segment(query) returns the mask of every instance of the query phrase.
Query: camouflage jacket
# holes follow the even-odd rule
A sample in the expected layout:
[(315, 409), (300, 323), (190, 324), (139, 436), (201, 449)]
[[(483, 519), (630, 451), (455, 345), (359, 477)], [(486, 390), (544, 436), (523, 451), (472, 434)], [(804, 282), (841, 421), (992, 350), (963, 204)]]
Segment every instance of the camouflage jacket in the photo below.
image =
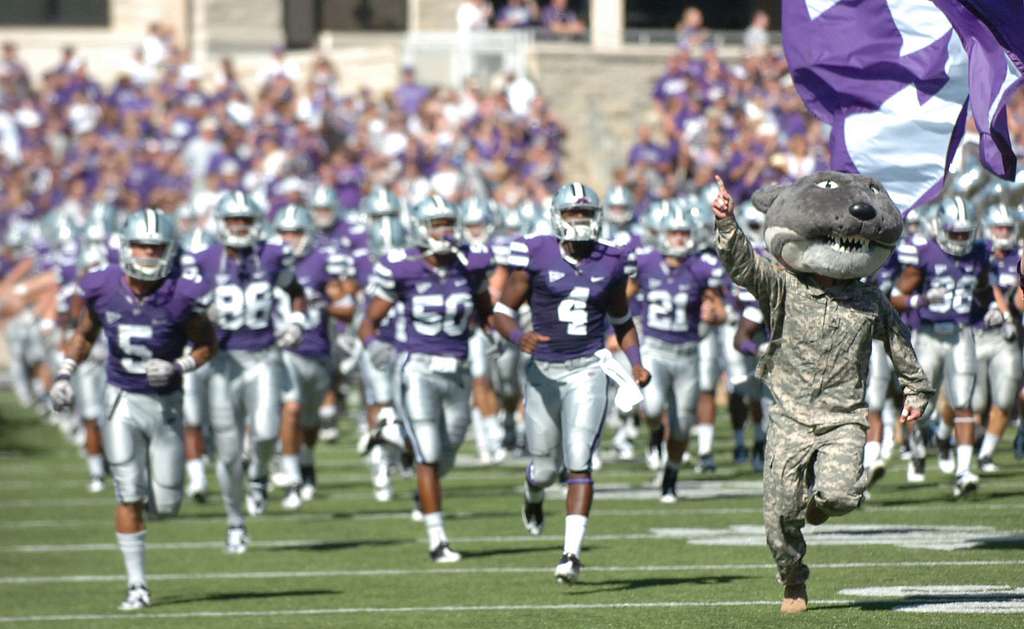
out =
[(881, 340), (892, 361), (895, 374), (906, 395), (906, 404), (923, 410), (934, 394), (911, 345), (909, 332), (888, 300), (877, 288), (855, 280), (839, 281), (829, 289), (819, 286), (812, 276), (796, 273), (755, 254), (733, 218), (716, 221), (716, 245), (724, 265), (735, 283), (747, 288), (758, 300), (772, 333), (767, 350), (758, 363), (757, 374), (769, 387), (783, 413), (799, 422), (816, 428), (851, 423), (867, 424), (864, 398), (873, 339)]

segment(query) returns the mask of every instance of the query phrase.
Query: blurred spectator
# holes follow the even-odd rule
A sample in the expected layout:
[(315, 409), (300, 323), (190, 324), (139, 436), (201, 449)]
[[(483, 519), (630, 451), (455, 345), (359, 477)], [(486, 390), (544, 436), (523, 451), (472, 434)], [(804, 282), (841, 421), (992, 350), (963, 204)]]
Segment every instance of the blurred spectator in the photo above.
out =
[(527, 28), (536, 25), (540, 23), (540, 10), (536, 0), (508, 0), (504, 7), (501, 8), (497, 15), (496, 24), (497, 28), (502, 29)]
[(430, 89), (425, 86), (418, 84), (416, 80), (415, 68), (411, 66), (405, 66), (402, 70), (401, 83), (395, 91), (393, 97), (397, 106), (407, 115), (415, 113), (419, 109), (420, 105), (430, 94)]
[(542, 25), (546, 31), (553, 34), (567, 36), (574, 36), (586, 33), (586, 28), (575, 12), (568, 8), (568, 0), (551, 0), (550, 4), (543, 9), (541, 16)]
[(770, 24), (770, 17), (764, 10), (758, 9), (754, 13), (750, 24), (744, 33), (743, 40), (744, 47), (748, 55), (761, 56), (767, 52), (770, 41), (768, 31)]
[(493, 12), (491, 4), (485, 0), (463, 0), (458, 6), (456, 10), (456, 29), (460, 32), (487, 30), (489, 26), (489, 20)]
[(691, 6), (684, 9), (675, 27), (677, 34), (677, 45), (681, 48), (696, 50), (702, 47), (709, 41), (710, 33), (704, 26), (704, 19), (703, 12), (697, 7)]

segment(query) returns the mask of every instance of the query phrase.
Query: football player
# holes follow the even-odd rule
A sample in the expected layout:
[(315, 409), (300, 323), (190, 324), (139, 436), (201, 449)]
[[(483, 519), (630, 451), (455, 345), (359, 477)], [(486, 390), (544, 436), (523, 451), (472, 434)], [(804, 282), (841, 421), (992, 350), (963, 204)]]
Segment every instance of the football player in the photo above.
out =
[[(277, 235), (265, 241), (260, 236), (263, 212), (245, 192), (237, 191), (222, 196), (215, 209), (218, 243), (195, 255), (194, 273), (213, 291), (209, 315), (217, 329), (220, 352), (212, 362), (208, 387), (211, 426), (217, 453), (217, 474), (228, 521), (226, 549), (230, 554), (241, 554), (247, 550), (249, 539), (242, 510), (243, 497), (250, 515), (259, 515), (265, 511), (269, 466), (280, 428), (282, 391), (287, 387), (278, 347), (292, 347), (302, 339), (305, 324), (303, 291), (295, 278), (292, 254)], [(276, 341), (272, 318), (275, 286), (291, 295), (293, 309)], [(249, 494), (245, 497), (243, 459), (243, 438), (248, 424), (253, 443), (249, 471)]]
[[(563, 466), (569, 473), (563, 554), (554, 571), (559, 582), (576, 582), (581, 569), (580, 554), (593, 495), (591, 459), (600, 436), (608, 399), (609, 377), (604, 370), (613, 368), (595, 354), (604, 348), (606, 324), (613, 324), (618, 342), (632, 366), (632, 379), (643, 387), (651, 377), (641, 363), (640, 347), (626, 296), (627, 276), (632, 273), (625, 251), (598, 240), (602, 223), (601, 200), (591, 188), (575, 182), (561, 186), (553, 199), (550, 213), (553, 236), (539, 235), (513, 242), (507, 262), (512, 270), (495, 311), (495, 325), (502, 335), (532, 357), (526, 367), (526, 417), (527, 447), (532, 459), (525, 473), (523, 519), (529, 533), (537, 536), (542, 532), (544, 490), (558, 479)], [(523, 331), (517, 323), (517, 309), (529, 299), (533, 330)]]
[[(156, 516), (175, 515), (182, 499), (183, 464), (181, 376), (208, 361), (217, 350), (214, 330), (203, 314), (205, 285), (183, 274), (177, 264), (177, 245), (173, 221), (160, 210), (144, 209), (128, 217), (122, 232), (120, 262), (87, 275), (80, 281), (79, 320), (50, 393), (55, 408), (70, 408), (75, 396), (70, 380), (78, 364), (85, 360), (102, 330), (108, 341), (106, 407), (100, 426), (118, 501), (115, 518), (118, 544), (123, 556), (128, 579), (128, 594), (119, 609), (135, 611), (151, 603), (144, 567), (145, 526), (143, 516), (144, 505)], [(192, 345), (191, 352), (183, 354), (187, 343)]]
[(675, 205), (662, 220), (656, 249), (642, 249), (635, 254), (636, 277), (629, 280), (627, 297), (643, 294), (643, 356), (652, 380), (644, 393), (644, 412), (649, 421), (653, 418), (659, 419), (670, 407), (668, 431), (668, 458), (662, 478), (661, 503), (676, 503), (676, 484), (679, 468), (696, 416), (698, 389), (697, 357), (700, 322), (721, 323), (725, 315), (721, 289), (724, 272), (716, 258), (697, 255), (695, 234), (698, 228), (692, 215), (683, 205)]
[(904, 267), (896, 283), (892, 302), (899, 311), (917, 311), (922, 323), (913, 335), (913, 343), (922, 367), (936, 390), (943, 383), (954, 414), (956, 448), (955, 463), (949, 440), (952, 426), (941, 420), (936, 431), (940, 469), (947, 473), (955, 473), (953, 495), (958, 498), (977, 489), (978, 477), (970, 470), (974, 444), (974, 419), (971, 407), (971, 396), (977, 373), (974, 332), (972, 327), (978, 317), (978, 294), (993, 292), (989, 283), (990, 261), (984, 244), (976, 240), (978, 222), (975, 208), (965, 198), (953, 196), (943, 200), (933, 221), (934, 240), (914, 235), (909, 244), (898, 247), (899, 261)]
[[(281, 464), (288, 481), (282, 507), (287, 510), (299, 509), (304, 501), (300, 491), (305, 480), (315, 478), (314, 474), (301, 468), (314, 468), (313, 452), (320, 424), (318, 407), (330, 385), (331, 379), (329, 325), (329, 317), (350, 321), (357, 305), (352, 295), (354, 288), (346, 279), (352, 276), (351, 261), (324, 242), (317, 240), (316, 230), (309, 210), (301, 205), (290, 204), (278, 212), (274, 226), (278, 235), (295, 257), (295, 276), (306, 292), (306, 325), (301, 341), (283, 352), (283, 364), (288, 375), (281, 413)], [(311, 498), (313, 491), (307, 490), (305, 494)]]
[(1018, 249), (1020, 232), (1016, 210), (1000, 203), (990, 209), (984, 221), (984, 233), (989, 244), (994, 281), (993, 299), (982, 300), (986, 312), (975, 328), (978, 373), (972, 397), (972, 407), (980, 425), (983, 416), (987, 415), (987, 426), (978, 454), (979, 470), (986, 474), (998, 472), (998, 468), (993, 459), (993, 454), (1011, 418), (1016, 414), (1017, 394), (1021, 385), (1021, 353), (1017, 338), (1017, 326), (1009, 308), (1009, 303), (1017, 289), (1017, 268), (1021, 258)]
[(487, 288), (487, 275), (493, 264), (489, 250), (481, 245), (463, 246), (458, 212), (437, 194), (414, 207), (411, 219), (412, 239), (416, 246), (403, 250), (392, 250), (376, 267), (369, 292), (372, 298), (358, 332), (370, 360), (381, 369), (392, 360), (393, 347), (375, 338), (381, 323), (395, 304), (402, 303), (405, 336), (393, 375), (396, 407), (414, 449), (421, 512), (428, 536), (429, 555), (437, 563), (458, 562), (462, 557), (450, 547), (443, 523), (440, 480), (451, 468), (470, 422), (469, 400), (471, 380), (467, 365), (470, 320), (475, 313), (481, 325), (491, 316), (491, 301)]

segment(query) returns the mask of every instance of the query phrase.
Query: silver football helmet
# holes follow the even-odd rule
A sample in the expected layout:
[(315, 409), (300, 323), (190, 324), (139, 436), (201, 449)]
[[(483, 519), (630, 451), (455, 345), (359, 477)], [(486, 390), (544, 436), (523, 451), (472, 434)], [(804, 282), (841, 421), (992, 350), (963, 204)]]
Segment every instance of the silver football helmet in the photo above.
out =
[(493, 210), (493, 202), (486, 198), (473, 196), (466, 199), (460, 206), (461, 220), (464, 232), (464, 238), (469, 242), (480, 244), (486, 244), (495, 230), (495, 214)]
[(286, 232), (297, 232), (301, 234), (300, 238), (293, 243), (289, 242), (292, 252), (299, 258), (304, 257), (309, 251), (315, 236), (316, 229), (309, 209), (299, 204), (289, 204), (279, 211), (274, 222), (274, 228), (277, 233)]
[[(173, 219), (159, 209), (147, 208), (131, 214), (126, 220), (121, 232), (120, 243), (120, 254), (123, 270), (129, 277), (146, 281), (156, 281), (167, 277), (171, 271), (177, 251), (177, 235)], [(132, 245), (151, 245), (164, 247), (162, 254), (156, 257), (136, 257), (132, 250)]]
[(604, 204), (608, 223), (620, 229), (625, 228), (629, 223), (633, 221), (635, 214), (634, 208), (635, 204), (634, 196), (628, 188), (622, 185), (615, 185), (609, 191), (606, 196)]
[[(599, 196), (590, 188), (578, 182), (573, 182), (564, 185), (557, 191), (552, 201), (550, 213), (552, 228), (555, 236), (561, 241), (578, 242), (594, 241), (600, 237), (603, 220), (603, 209)], [(578, 212), (584, 215), (571, 218), (563, 216), (568, 212)]]
[(983, 222), (983, 231), (986, 238), (991, 241), (994, 248), (1000, 250), (1010, 250), (1015, 248), (1019, 245), (1021, 215), (1018, 208), (1013, 208), (1005, 204), (1000, 204), (990, 208)]
[(335, 190), (330, 186), (322, 184), (314, 188), (310, 196), (309, 204), (314, 225), (321, 230), (328, 230), (334, 227), (339, 219), (339, 201)]
[[(943, 199), (933, 220), (933, 230), (937, 243), (942, 250), (955, 257), (960, 257), (968, 253), (972, 247), (977, 236), (978, 222), (977, 214), (974, 206), (962, 197), (954, 196)], [(952, 235), (957, 233), (958, 237)]]
[(435, 194), (417, 204), (413, 209), (411, 214), (412, 242), (429, 254), (435, 254), (442, 255), (455, 253), (462, 242), (462, 230), (459, 214), (442, 196)]
[(399, 215), (381, 216), (372, 219), (370, 233), (370, 249), (375, 258), (379, 259), (392, 249), (401, 249), (408, 246), (408, 232)]
[[(225, 194), (218, 202), (215, 211), (215, 218), (217, 229), (217, 236), (224, 245), (231, 248), (240, 249), (253, 246), (259, 238), (261, 232), (263, 220), (263, 211), (249, 195), (242, 191), (233, 191)], [(247, 219), (251, 222), (248, 226), (228, 228), (228, 220), (236, 218)]]
[(398, 216), (401, 210), (401, 204), (395, 194), (383, 186), (377, 186), (370, 193), (361, 200), (360, 205), (361, 212), (366, 216), (368, 221), (374, 218), (384, 216)]
[(644, 232), (644, 239), (647, 244), (654, 246), (658, 243), (661, 222), (672, 210), (673, 204), (670, 200), (664, 199), (654, 201), (650, 204), (642, 220)]
[[(667, 213), (661, 219), (659, 223), (657, 246), (659, 251), (666, 256), (677, 257), (685, 257), (696, 249), (699, 227), (692, 213), (683, 204), (672, 204)], [(682, 239), (676, 235), (680, 232), (685, 232), (686, 236)]]

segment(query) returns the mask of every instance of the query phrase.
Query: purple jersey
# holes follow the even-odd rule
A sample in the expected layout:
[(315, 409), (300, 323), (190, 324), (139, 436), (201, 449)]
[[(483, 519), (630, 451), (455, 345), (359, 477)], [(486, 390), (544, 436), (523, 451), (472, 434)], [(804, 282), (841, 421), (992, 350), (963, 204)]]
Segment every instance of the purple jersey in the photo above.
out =
[(144, 393), (165, 393), (181, 390), (181, 377), (176, 375), (166, 387), (156, 388), (149, 385), (145, 373), (145, 363), (153, 357), (173, 362), (182, 355), (187, 342), (185, 327), (190, 317), (207, 306), (207, 287), (196, 276), (182, 273), (176, 270), (163, 280), (158, 289), (152, 294), (139, 298), (128, 288), (126, 276), (119, 265), (110, 265), (86, 275), (79, 281), (79, 289), (90, 311), (100, 324), (108, 342), (107, 378), (109, 383), (129, 392)]
[(324, 358), (330, 354), (329, 316), (327, 312), (328, 298), (324, 289), (331, 281), (351, 275), (351, 260), (331, 247), (323, 246), (314, 248), (304, 257), (296, 259), (294, 272), (298, 283), (303, 287), (307, 301), (306, 310), (307, 323), (305, 332), (300, 342), (295, 346), (287, 349), (300, 355), (315, 358)]
[[(1019, 284), (1018, 270), (1021, 259), (1020, 252), (1016, 249), (1007, 250), (1000, 258), (989, 244), (989, 256), (991, 267), (990, 283), (1000, 288), (1008, 302), (1012, 303)], [(983, 316), (988, 310), (996, 308), (994, 295), (987, 292), (980, 295), (979, 309), (982, 315), (975, 325), (980, 328), (984, 327)]]
[(468, 353), (469, 323), (474, 311), (474, 297), (487, 290), (487, 276), (493, 265), (493, 257), (485, 246), (473, 245), (463, 248), (466, 264), (458, 261), (447, 267), (437, 268), (426, 262), (421, 251), (416, 248), (393, 250), (375, 266), (370, 291), (371, 295), (385, 299), (403, 307), (405, 339), (398, 339), (398, 346), (404, 351), (465, 359)]
[[(922, 323), (954, 322), (962, 326), (975, 323), (981, 314), (974, 294), (980, 282), (987, 284), (991, 268), (985, 244), (977, 241), (966, 255), (959, 257), (951, 256), (941, 249), (935, 240), (916, 235), (898, 247), (899, 264), (919, 269), (923, 277), (919, 290), (923, 305), (918, 310)], [(942, 301), (930, 304), (926, 298), (929, 291), (942, 294)]]
[(670, 343), (696, 342), (699, 338), (700, 308), (705, 288), (721, 288), (724, 269), (716, 256), (707, 254), (691, 255), (684, 258), (678, 267), (670, 268), (659, 251), (646, 248), (636, 252), (636, 281), (644, 298), (644, 333), (660, 340)]
[(529, 299), (534, 330), (552, 340), (540, 344), (534, 354), (537, 359), (550, 362), (561, 362), (593, 354), (604, 346), (608, 304), (612, 295), (619, 291), (624, 291), (628, 275), (632, 273), (629, 256), (623, 249), (615, 247), (606, 241), (598, 241), (588, 257), (577, 262), (564, 253), (561, 243), (554, 236), (538, 235), (515, 241), (511, 246), (507, 265), (513, 270), (525, 270), (529, 274), (531, 287)]
[(193, 264), (199, 279), (211, 289), (219, 342), (221, 349), (262, 350), (274, 344), (274, 332), (272, 320), (275, 287), (289, 287), (294, 281), (294, 261), (290, 251), (278, 237), (259, 242), (254, 247), (237, 251), (237, 256), (228, 255), (224, 245), (217, 243), (197, 254), (182, 257), (183, 265)]
[[(403, 311), (401, 304), (395, 304), (380, 323), (376, 335), (378, 339), (390, 343), (403, 342), (406, 338), (404, 325), (400, 328), (398, 324), (404, 324)], [(369, 251), (364, 249), (353, 258), (354, 275), (359, 286), (365, 290), (370, 286), (374, 267), (376, 263), (373, 256)], [(366, 301), (363, 305), (364, 312), (370, 302)]]

